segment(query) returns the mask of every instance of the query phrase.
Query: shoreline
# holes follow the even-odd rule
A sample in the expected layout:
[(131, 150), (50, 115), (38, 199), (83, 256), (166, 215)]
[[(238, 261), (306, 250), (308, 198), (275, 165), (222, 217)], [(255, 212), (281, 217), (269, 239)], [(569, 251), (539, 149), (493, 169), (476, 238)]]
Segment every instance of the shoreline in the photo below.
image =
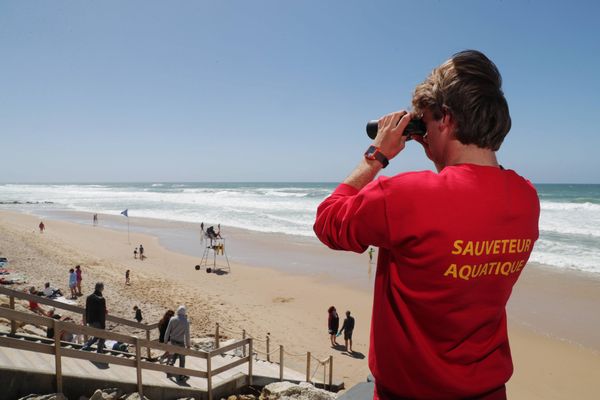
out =
[[(133, 244), (128, 246), (126, 231), (91, 226), (91, 213), (87, 225), (50, 219), (46, 222), (47, 230), (42, 236), (37, 231), (38, 216), (0, 210), (0, 232), (22, 235), (30, 247), (42, 246), (48, 254), (61, 254), (60, 265), (80, 259), (86, 274), (98, 276), (109, 282), (108, 308), (129, 310), (131, 299), (140, 299), (159, 307), (174, 303), (190, 304), (194, 332), (212, 333), (215, 321), (234, 329), (244, 328), (260, 338), (269, 331), (275, 344), (284, 344), (291, 353), (310, 351), (319, 356), (334, 355), (334, 376), (349, 385), (365, 380), (368, 373), (367, 359), (372, 297), (367, 282), (366, 255), (357, 255), (359, 262), (356, 267), (360, 282), (353, 282), (330, 272), (278, 269), (232, 262), (232, 273), (221, 276), (193, 271), (199, 258), (168, 249), (160, 240), (145, 233), (131, 232), (132, 243), (143, 243), (149, 258), (143, 262), (132, 259)], [(583, 334), (593, 336), (599, 327), (596, 310), (600, 302), (597, 285), (600, 281), (564, 274), (549, 273), (542, 267), (531, 264), (525, 268), (509, 304), (509, 332), (516, 372), (508, 383), (510, 398), (522, 399), (596, 398), (600, 391), (600, 385), (594, 372), (600, 368), (599, 345), (592, 340), (588, 345), (574, 344), (546, 333), (538, 327), (560, 315), (559, 326), (575, 332), (581, 328), (568, 317), (587, 322), (582, 328), (594, 330)], [(354, 349), (360, 354), (355, 358), (329, 348), (326, 332), (326, 309), (332, 303), (341, 311), (350, 308), (357, 319)], [(270, 249), (272, 260), (283, 263), (285, 255), (306, 251), (321, 258), (320, 252), (314, 253), (312, 243), (296, 243), (281, 235), (262, 236), (252, 233), (248, 239), (241, 233), (225, 227), (228, 237), (239, 236), (238, 241), (248, 240), (241, 248), (231, 239), (232, 252), (242, 248), (256, 246), (255, 240)], [(319, 266), (325, 268), (343, 253), (332, 251), (321, 245), (325, 254)], [(134, 286), (127, 288), (122, 285), (122, 274), (125, 268), (132, 269)], [(168, 221), (158, 221), (164, 231), (182, 229)], [(2, 248), (3, 255), (11, 259), (20, 256), (7, 253), (12, 249)], [(286, 251), (283, 256), (275, 251), (281, 245)], [(62, 272), (52, 281), (63, 281)], [(591, 315), (583, 305), (594, 307)], [(302, 372), (302, 362), (298, 361), (296, 368)]]

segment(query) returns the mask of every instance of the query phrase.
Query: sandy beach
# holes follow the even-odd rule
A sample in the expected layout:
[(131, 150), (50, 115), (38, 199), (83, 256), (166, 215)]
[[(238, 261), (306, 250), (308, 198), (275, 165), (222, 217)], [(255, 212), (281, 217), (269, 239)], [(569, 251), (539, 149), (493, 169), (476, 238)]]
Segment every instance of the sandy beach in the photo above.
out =
[[(261, 234), (225, 228), (232, 273), (220, 275), (196, 271), (202, 249), (199, 245), (198, 227), (194, 224), (135, 218), (131, 218), (130, 245), (122, 220), (117, 217), (101, 215), (99, 227), (91, 226), (91, 215), (81, 213), (59, 219), (44, 219), (47, 230), (41, 235), (37, 229), (40, 217), (9, 211), (0, 211), (0, 255), (9, 259), (11, 268), (25, 274), (29, 284), (40, 286), (47, 280), (66, 291), (69, 269), (79, 263), (83, 268), (83, 294), (90, 293), (96, 281), (104, 281), (109, 312), (134, 319), (133, 306), (140, 305), (147, 323), (157, 322), (165, 309), (187, 304), (191, 320), (193, 336), (199, 337), (214, 333), (216, 323), (233, 332), (245, 331), (262, 340), (269, 331), (273, 346), (282, 344), (289, 353), (302, 354), (289, 365), (303, 371), (306, 350), (320, 358), (334, 355), (334, 376), (349, 386), (364, 380), (369, 373), (367, 362), (372, 295), (370, 274), (374, 274), (375, 264), (369, 272), (368, 256), (333, 252), (309, 238), (300, 239), (285, 235)], [(526, 267), (509, 303), (509, 327), (515, 371), (507, 386), (510, 399), (596, 399), (600, 397), (600, 324), (597, 310), (600, 305), (600, 279), (591, 275), (551, 270), (543, 266), (531, 264)], [(334, 304), (341, 314), (347, 309), (351, 310), (357, 322), (354, 338), (355, 356), (330, 348), (326, 330), (327, 308)], [(148, 259), (141, 261), (133, 258), (133, 248), (142, 242)], [(125, 285), (125, 272), (131, 270), (131, 286)], [(77, 301), (84, 305), (84, 296)], [(258, 350), (265, 350), (259, 341)]]

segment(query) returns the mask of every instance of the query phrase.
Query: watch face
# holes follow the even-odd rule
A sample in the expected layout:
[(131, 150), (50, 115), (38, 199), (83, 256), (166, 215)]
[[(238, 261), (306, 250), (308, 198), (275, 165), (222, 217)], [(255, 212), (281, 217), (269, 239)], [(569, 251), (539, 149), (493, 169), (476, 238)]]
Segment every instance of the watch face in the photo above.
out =
[(377, 152), (377, 147), (373, 146), (370, 146), (367, 150), (366, 154), (365, 154), (368, 158), (373, 159), (374, 159), (374, 157)]

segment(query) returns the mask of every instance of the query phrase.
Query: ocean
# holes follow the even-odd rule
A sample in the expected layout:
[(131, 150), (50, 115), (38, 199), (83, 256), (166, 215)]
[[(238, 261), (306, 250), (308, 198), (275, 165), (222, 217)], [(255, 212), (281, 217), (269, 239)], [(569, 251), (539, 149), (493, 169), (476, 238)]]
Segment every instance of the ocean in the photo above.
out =
[[(79, 211), (118, 215), (127, 208), (130, 217), (145, 217), (189, 222), (217, 224), (263, 232), (271, 232), (313, 237), (312, 227), (317, 206), (337, 185), (331, 183), (100, 183), (96, 184), (0, 184), (0, 208), (35, 213), (46, 210)], [(555, 268), (571, 269), (600, 274), (600, 185), (550, 184), (537, 184), (541, 205), (540, 236), (530, 260)]]

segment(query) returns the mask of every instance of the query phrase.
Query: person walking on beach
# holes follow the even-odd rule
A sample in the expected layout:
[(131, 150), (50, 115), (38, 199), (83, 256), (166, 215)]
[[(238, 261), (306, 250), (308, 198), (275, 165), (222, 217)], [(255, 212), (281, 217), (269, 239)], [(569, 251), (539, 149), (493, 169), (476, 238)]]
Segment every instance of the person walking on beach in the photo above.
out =
[(39, 227), (40, 233), (44, 233), (45, 227), (44, 223), (43, 222), (42, 220), (39, 225)]
[(77, 282), (76, 283), (77, 292), (77, 296), (82, 296), (81, 286), (82, 278), (82, 273), (80, 265), (76, 265), (75, 270)]
[(98, 223), (98, 216), (96, 212), (93, 216), (93, 226), (96, 226)]
[[(369, 365), (375, 380), (375, 397), (381, 400), (404, 398), (506, 399), (506, 383), (513, 371), (507, 328), (506, 304), (539, 236), (539, 198), (533, 185), (515, 172), (502, 167), (495, 156), (511, 127), (509, 108), (501, 87), (502, 79), (495, 64), (480, 51), (468, 50), (456, 54), (437, 68), (415, 89), (412, 100), (414, 112), (396, 111), (378, 120), (378, 134), (357, 167), (318, 208), (314, 228), (317, 237), (330, 248), (363, 253), (370, 245), (380, 248), (374, 286)], [(375, 179), (376, 175), (405, 148), (407, 137), (402, 134), (412, 119), (420, 119), (425, 126), (424, 133), (410, 135), (421, 146), (438, 171), (411, 172)]]
[[(159, 320), (158, 325), (159, 335), (159, 339), (158, 339), (160, 343), (165, 343), (165, 334), (170, 320), (175, 314), (174, 310), (168, 309), (165, 313), (163, 317)], [(163, 363), (162, 362), (169, 359), (170, 354), (167, 350), (164, 354), (159, 357), (159, 362)]]
[[(185, 348), (190, 348), (190, 333), (189, 322), (187, 318), (185, 306), (180, 305), (177, 310), (177, 315), (171, 318), (168, 324), (165, 334), (165, 341), (173, 345)], [(174, 365), (176, 359), (179, 359), (179, 368), (185, 368), (185, 354), (179, 354), (175, 353), (171, 357), (168, 363), (170, 365)], [(177, 379), (178, 382), (185, 382), (189, 377), (180, 374)], [(172, 375), (168, 374), (166, 375), (169, 377)]]
[(346, 317), (344, 320), (342, 327), (336, 336), (340, 336), (342, 332), (344, 332), (344, 336), (346, 351), (353, 354), (352, 345), (352, 336), (355, 325), (355, 319), (351, 316), (351, 312), (348, 310), (346, 313)]
[(71, 294), (70, 300), (71, 299), (77, 299), (77, 293), (76, 289), (77, 285), (77, 276), (74, 269), (72, 267), (69, 271), (69, 286)]
[(138, 248), (136, 247), (133, 252), (134, 258), (135, 259), (137, 259), (138, 252)]
[(134, 319), (140, 324), (143, 319), (143, 318), (141, 310), (136, 304), (133, 308), (135, 315)]
[(143, 261), (145, 257), (144, 254), (144, 249), (142, 244), (140, 244), (139, 249), (139, 256), (140, 260), (142, 260)]
[(339, 317), (336, 310), (335, 306), (330, 306), (328, 310), (328, 332), (330, 336), (331, 347), (335, 348), (339, 345), (336, 340), (336, 335), (338, 331), (339, 327)]
[[(104, 285), (101, 281), (95, 284), (95, 291), (87, 297), (85, 312), (86, 322), (88, 326), (99, 329), (105, 329), (106, 317), (107, 311), (105, 298), (103, 296)], [(105, 339), (98, 337), (92, 337), (83, 345), (82, 350), (87, 351), (91, 350), (91, 346), (98, 341), (97, 350), (98, 353), (102, 353), (104, 350)]]
[(125, 273), (125, 283), (126, 285), (130, 285), (130, 271), (128, 268)]

